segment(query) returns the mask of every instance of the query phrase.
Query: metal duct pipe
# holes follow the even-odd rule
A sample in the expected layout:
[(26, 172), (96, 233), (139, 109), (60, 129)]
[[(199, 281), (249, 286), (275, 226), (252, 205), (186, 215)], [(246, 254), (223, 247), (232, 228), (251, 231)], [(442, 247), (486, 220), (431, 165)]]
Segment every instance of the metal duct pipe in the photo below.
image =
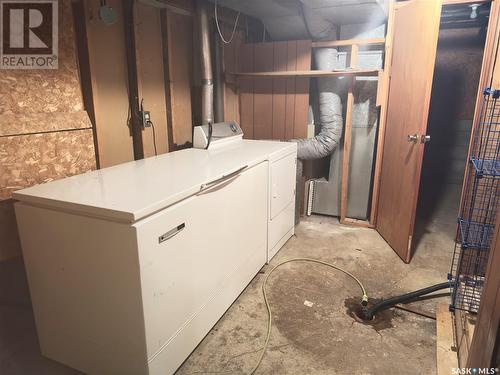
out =
[(215, 76), (214, 83), (214, 117), (216, 123), (224, 122), (224, 89), (223, 87), (224, 83), (223, 79), (222, 58), (223, 60), (222, 51), (223, 47), (222, 47), (220, 39), (218, 34), (216, 31), (214, 41), (214, 63), (215, 67), (214, 72)]
[[(319, 78), (317, 82), (319, 101), (320, 125), (320, 131), (314, 138), (294, 140), (298, 143), (298, 158), (304, 160), (309, 160), (322, 158), (331, 154), (335, 149), (339, 143), (343, 131), (342, 103), (339, 95), (340, 87), (339, 78)], [(336, 30), (334, 25), (327, 21), (320, 15), (316, 13), (310, 8), (303, 4), (302, 8), (305, 22), (311, 36), (314, 40), (323, 39), (336, 39)], [(316, 68), (320, 70), (333, 71), (336, 67), (338, 52), (336, 48), (315, 48), (313, 54)]]
[[(315, 137), (308, 139), (300, 139), (295, 141), (298, 143), (298, 158), (305, 160), (311, 160), (325, 157), (331, 154), (339, 144), (343, 129), (342, 104), (339, 94), (340, 88), (339, 78), (325, 78), (317, 79), (319, 103), (320, 125), (320, 131)], [(335, 70), (334, 66), (337, 59), (337, 50), (332, 48), (320, 48), (313, 51), (316, 67), (320, 70)]]
[(197, 13), (199, 24), (199, 33), (201, 48), (201, 63), (202, 97), (202, 124), (207, 124), (214, 121), (213, 108), (213, 86), (212, 65), (210, 43), (209, 25), (208, 4), (206, 0), (198, 0), (196, 4)]

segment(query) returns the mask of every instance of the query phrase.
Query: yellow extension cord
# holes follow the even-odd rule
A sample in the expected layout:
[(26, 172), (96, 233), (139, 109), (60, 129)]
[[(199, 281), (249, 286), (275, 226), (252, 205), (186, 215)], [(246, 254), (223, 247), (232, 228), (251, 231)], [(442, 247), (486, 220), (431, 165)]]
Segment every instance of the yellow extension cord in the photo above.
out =
[[(249, 375), (253, 375), (260, 366), (266, 352), (270, 340), (272, 324), (272, 313), (268, 299), (266, 289), (267, 282), (269, 278), (276, 269), (285, 264), (292, 262), (310, 262), (325, 265), (342, 272), (354, 280), (358, 284), (362, 291), (362, 303), (368, 303), (368, 295), (365, 288), (359, 279), (351, 273), (340, 267), (330, 263), (319, 260), (308, 258), (293, 258), (284, 261), (274, 266), (266, 276), (262, 285), (262, 291), (268, 315), (267, 331), (265, 341), (263, 346), (255, 350), (245, 353), (247, 354), (262, 351), (256, 364), (249, 373)], [(215, 371), (211, 372), (204, 371), (200, 372), (193, 372), (188, 374), (222, 374), (229, 373), (226, 371)], [(229, 362), (225, 365), (229, 364)]]
[(351, 273), (342, 268), (330, 263), (319, 260), (308, 258), (294, 258), (282, 262), (273, 267), (269, 273), (266, 276), (262, 285), (262, 291), (264, 299), (268, 314), (267, 334), (265, 340), (263, 347), (257, 350), (262, 350), (258, 361), (251, 371), (250, 370), (249, 375), (253, 375), (261, 364), (264, 356), (266, 352), (269, 342), (271, 334), (272, 320), (272, 312), (269, 303), (267, 295), (266, 288), (267, 282), (272, 273), (278, 268), (283, 265), (292, 262), (311, 262), (320, 264), (328, 266), (342, 272), (354, 280), (360, 287), (362, 291), (362, 302), (367, 304), (368, 300), (368, 296), (366, 290), (363, 285), (358, 278)]

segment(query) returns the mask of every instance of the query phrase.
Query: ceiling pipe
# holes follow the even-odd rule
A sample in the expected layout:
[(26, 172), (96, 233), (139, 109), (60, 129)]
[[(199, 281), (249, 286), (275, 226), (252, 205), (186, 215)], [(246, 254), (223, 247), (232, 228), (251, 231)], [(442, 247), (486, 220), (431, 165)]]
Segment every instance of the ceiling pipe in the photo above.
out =
[(201, 54), (200, 58), (201, 62), (202, 98), (202, 124), (214, 123), (213, 104), (213, 100), (214, 90), (213, 85), (212, 64), (210, 42), (209, 24), (208, 3), (206, 0), (197, 0), (196, 5), (196, 9), (199, 25), (199, 36), (201, 47)]

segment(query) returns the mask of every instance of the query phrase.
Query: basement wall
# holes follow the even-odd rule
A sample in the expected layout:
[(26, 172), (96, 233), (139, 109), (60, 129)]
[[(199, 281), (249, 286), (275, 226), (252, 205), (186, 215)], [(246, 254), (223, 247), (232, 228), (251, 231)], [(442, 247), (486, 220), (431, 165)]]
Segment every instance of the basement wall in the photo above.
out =
[(0, 130), (0, 261), (20, 255), (20, 247), (11, 196), (13, 191), (41, 183), (87, 171), (96, 168), (92, 127), (87, 112), (84, 111), (78, 73), (71, 2), (62, 0), (59, 4), (59, 70), (0, 70), (0, 115), (2, 119)]
[[(91, 100), (95, 110), (96, 132), (100, 167), (107, 167), (134, 160), (133, 141), (130, 125), (129, 102), (129, 69), (136, 69), (139, 101), (144, 100), (144, 110), (150, 111), (151, 119), (154, 124), (157, 153), (161, 154), (192, 145), (193, 108), (193, 50), (194, 40), (193, 27), (194, 7), (190, 0), (170, 1), (171, 5), (182, 10), (182, 15), (171, 9), (166, 9), (136, 1), (134, 9), (135, 65), (129, 68), (126, 57), (127, 49), (131, 48), (125, 37), (124, 7), (122, 0), (108, 0), (107, 4), (114, 8), (118, 16), (115, 24), (107, 25), (100, 20), (98, 14), (101, 0), (86, 0), (84, 12), (86, 33), (82, 37), (88, 50), (90, 66), (90, 81), (86, 84), (92, 89)], [(144, 157), (154, 156), (153, 128), (149, 127), (141, 130)]]
[(85, 14), (80, 16), (84, 16), (86, 27), (86, 46), (88, 50), (90, 68), (93, 105), (95, 113), (97, 148), (101, 168), (110, 166), (129, 161), (134, 160), (131, 132), (128, 125), (129, 112), (128, 89), (128, 76), (124, 33), (123, 12), (122, 2), (118, 0), (111, 0), (107, 3), (116, 11), (117, 17), (116, 23), (112, 25), (106, 25), (97, 17), (100, 4), (99, 0), (85, 1)]

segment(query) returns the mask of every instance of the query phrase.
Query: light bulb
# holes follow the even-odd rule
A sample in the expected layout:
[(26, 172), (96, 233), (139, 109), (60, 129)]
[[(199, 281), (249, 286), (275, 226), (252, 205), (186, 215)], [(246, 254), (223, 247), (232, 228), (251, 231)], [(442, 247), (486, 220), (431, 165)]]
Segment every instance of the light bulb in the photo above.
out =
[(470, 17), (472, 19), (476, 19), (478, 15), (477, 10), (480, 5), (481, 4), (473, 4), (468, 6), (471, 8), (471, 12)]

